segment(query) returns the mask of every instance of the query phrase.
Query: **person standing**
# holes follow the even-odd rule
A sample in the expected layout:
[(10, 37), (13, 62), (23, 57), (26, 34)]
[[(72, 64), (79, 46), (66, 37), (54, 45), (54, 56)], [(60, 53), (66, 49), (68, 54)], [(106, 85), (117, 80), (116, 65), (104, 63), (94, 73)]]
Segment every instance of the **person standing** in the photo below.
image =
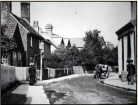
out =
[(29, 74), (30, 82), (29, 80), (30, 85), (33, 85), (36, 81), (36, 70), (34, 66), (34, 63), (30, 63)]
[(99, 79), (100, 79), (100, 70), (99, 65), (96, 65), (96, 78)]
[(102, 64), (99, 68), (99, 79), (101, 79), (102, 68)]
[(130, 84), (130, 82), (133, 86), (134, 82), (134, 78), (135, 70), (135, 66), (133, 64), (133, 60), (128, 60), (127, 63), (128, 63), (127, 66), (127, 72), (128, 72), (127, 76), (128, 84)]

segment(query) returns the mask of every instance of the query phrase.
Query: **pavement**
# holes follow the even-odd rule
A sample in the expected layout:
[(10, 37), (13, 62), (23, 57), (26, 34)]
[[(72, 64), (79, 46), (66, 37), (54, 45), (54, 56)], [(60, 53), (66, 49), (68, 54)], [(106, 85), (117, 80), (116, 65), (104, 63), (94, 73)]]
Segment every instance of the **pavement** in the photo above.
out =
[(27, 94), (27, 97), (32, 97), (31, 103), (29, 104), (50, 104), (49, 101), (49, 100), (46, 95), (44, 91), (43, 86), (29, 86)]
[(135, 85), (128, 85), (128, 82), (127, 81), (123, 82), (121, 80), (120, 78), (119, 80), (118, 73), (110, 73), (110, 76), (108, 78), (103, 81), (101, 81), (105, 84), (106, 84), (120, 88), (126, 89), (129, 90), (136, 91), (136, 83), (133, 84)]
[(56, 82), (60, 81), (69, 80), (73, 78), (76, 78), (80, 76), (93, 76), (95, 74), (72, 74), (74, 75), (70, 75), (57, 78), (49, 79), (50, 80), (37, 81), (37, 85), (42, 85)]
[(49, 101), (49, 100), (46, 95), (44, 91), (43, 86), (38, 86), (32, 85), (34, 86), (29, 85), (29, 82), (27, 81), (21, 81), (20, 84), (12, 89), (9, 90), (11, 91), (8, 91), (2, 95), (1, 102), (3, 104), (50, 104)]

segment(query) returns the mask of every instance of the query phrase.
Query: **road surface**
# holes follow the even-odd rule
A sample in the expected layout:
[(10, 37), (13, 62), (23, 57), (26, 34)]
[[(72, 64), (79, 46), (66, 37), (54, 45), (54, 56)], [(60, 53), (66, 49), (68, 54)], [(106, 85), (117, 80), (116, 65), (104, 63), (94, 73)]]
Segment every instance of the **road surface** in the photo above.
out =
[(109, 86), (101, 83), (100, 81), (93, 78), (93, 76), (82, 76), (84, 77), (79, 77), (68, 80), (52, 83), (45, 85), (44, 84), (44, 89), (49, 99), (51, 104), (123, 104), (136, 103), (136, 92), (118, 88)]

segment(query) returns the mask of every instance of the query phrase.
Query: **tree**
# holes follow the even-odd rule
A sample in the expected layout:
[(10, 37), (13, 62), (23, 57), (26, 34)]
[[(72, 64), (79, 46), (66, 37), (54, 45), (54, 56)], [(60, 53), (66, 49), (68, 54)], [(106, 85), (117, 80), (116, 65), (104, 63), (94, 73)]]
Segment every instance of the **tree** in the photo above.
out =
[[(91, 64), (92, 62), (92, 64), (96, 64), (100, 62), (99, 61), (101, 58), (102, 49), (103, 45), (102, 41), (99, 39), (102, 37), (99, 36), (100, 32), (101, 31), (99, 31), (96, 29), (92, 31), (91, 30), (85, 33), (85, 36), (83, 40), (85, 41), (85, 44), (84, 49), (81, 50), (81, 54), (82, 56), (83, 62)], [(84, 52), (85, 54), (86, 55), (83, 54)]]
[(81, 57), (80, 52), (76, 46), (77, 45), (73, 45), (70, 49), (70, 54), (72, 55), (73, 65), (75, 66), (76, 65), (80, 65), (81, 63)]
[(13, 37), (11, 38), (8, 37), (7, 32), (8, 26), (6, 24), (2, 24), (1, 27), (1, 56), (6, 55), (7, 55), (11, 52), (17, 48), (17, 45)]
[(104, 58), (105, 63), (111, 66), (118, 65), (118, 47), (114, 47), (111, 51), (109, 48), (105, 47), (103, 50), (103, 54), (102, 52), (103, 56), (103, 60)]
[(78, 48), (74, 45), (75, 46), (73, 46), (70, 48), (61, 47), (55, 50), (54, 53), (51, 54), (51, 59), (50, 57), (51, 61), (51, 65), (50, 63), (49, 67), (56, 68), (62, 68), (67, 67), (71, 68), (74, 66), (72, 65), (77, 65), (81, 64), (81, 60)]

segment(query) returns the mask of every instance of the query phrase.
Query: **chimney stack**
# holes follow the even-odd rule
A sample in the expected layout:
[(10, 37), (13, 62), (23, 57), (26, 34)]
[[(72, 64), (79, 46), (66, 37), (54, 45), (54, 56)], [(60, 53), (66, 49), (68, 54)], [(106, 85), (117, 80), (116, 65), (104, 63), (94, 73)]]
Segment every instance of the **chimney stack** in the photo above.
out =
[(53, 27), (52, 24), (47, 24), (45, 27), (45, 29), (48, 34), (48, 35), (52, 36), (53, 32), (51, 31), (53, 31)]
[(30, 24), (30, 2), (21, 2), (21, 18), (25, 18)]
[(33, 23), (33, 27), (36, 31), (37, 32), (39, 33), (39, 26), (38, 21), (34, 21)]
[(12, 11), (12, 5), (11, 1), (2, 1), (1, 4), (1, 24), (7, 24), (9, 19), (9, 16)]

